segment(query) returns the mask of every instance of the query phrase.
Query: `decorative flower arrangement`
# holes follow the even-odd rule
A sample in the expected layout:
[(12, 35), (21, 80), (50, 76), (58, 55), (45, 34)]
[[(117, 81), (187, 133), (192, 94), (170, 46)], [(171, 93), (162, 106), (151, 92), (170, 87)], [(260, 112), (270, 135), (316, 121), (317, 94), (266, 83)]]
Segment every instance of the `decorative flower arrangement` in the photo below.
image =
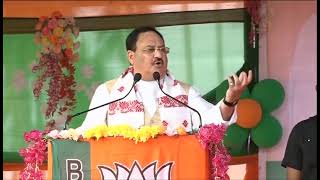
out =
[[(138, 129), (133, 128), (132, 126), (126, 125), (118, 125), (112, 126), (100, 125), (86, 131), (83, 137), (74, 129), (71, 128), (67, 130), (62, 130), (60, 131), (56, 130), (52, 130), (46, 135), (46, 139), (68, 139), (76, 141), (81, 138), (88, 139), (94, 138), (98, 140), (103, 137), (122, 137), (127, 139), (134, 140), (136, 143), (141, 142), (145, 142), (151, 138), (155, 138), (159, 135), (168, 135), (166, 127), (161, 125), (159, 126), (143, 126)], [(178, 127), (175, 131), (175, 135), (186, 135), (187, 133), (183, 127)], [(170, 137), (172, 135), (170, 131)]]
[(211, 177), (215, 180), (215, 179), (228, 180), (230, 179), (227, 173), (228, 168), (228, 164), (231, 159), (231, 157), (228, 152), (226, 148), (224, 146), (222, 141), (224, 137), (226, 131), (226, 127), (227, 126), (223, 125), (208, 124), (203, 126), (199, 129), (198, 136), (199, 140), (203, 147), (207, 148), (209, 151), (211, 159), (211, 173), (212, 171)]
[(166, 129), (162, 126), (142, 126), (141, 128), (137, 129), (134, 128), (128, 125), (123, 125), (111, 126), (101, 125), (103, 126), (98, 126), (85, 132), (84, 137), (85, 139), (95, 138), (98, 140), (102, 137), (114, 137), (121, 136), (124, 138), (133, 140), (137, 143), (138, 142), (146, 142), (148, 139), (153, 138), (160, 134), (164, 134)]
[[(35, 36), (35, 43), (40, 46), (37, 53), (38, 63), (31, 69), (35, 73), (40, 73), (34, 85), (33, 90), (34, 95), (38, 100), (42, 90), (46, 89), (48, 97), (46, 113), (45, 114), (46, 118), (53, 116), (57, 109), (59, 114), (73, 109), (76, 103), (75, 94), (75, 90), (76, 84), (74, 76), (75, 70), (74, 64), (79, 58), (77, 51), (81, 43), (73, 41), (79, 36), (79, 28), (76, 27), (74, 18), (70, 17), (63, 17), (61, 13), (56, 11), (49, 17), (41, 17), (35, 28), (36, 31)], [(48, 86), (44, 85), (48, 82)]]
[(29, 145), (28, 147), (20, 150), (19, 153), (23, 158), (24, 156), (24, 161), (27, 166), (24, 170), (20, 172), (20, 179), (25, 180), (33, 179), (37, 180), (41, 180), (43, 175), (43, 174), (39, 168), (39, 164), (40, 166), (47, 158), (47, 143), (45, 139), (43, 137), (45, 133), (38, 130), (32, 130), (34, 131), (26, 132), (24, 135), (24, 139)]
[[(42, 132), (38, 130), (35, 130), (25, 133), (24, 137), (26, 142), (29, 142), (28, 147), (20, 150), (20, 155), (24, 157), (24, 160), (27, 166), (24, 170), (20, 172), (20, 178), (24, 180), (27, 179), (41, 179), (43, 175), (38, 166), (42, 164), (45, 159), (47, 159), (47, 139), (68, 139), (78, 141), (82, 136), (74, 129), (71, 128), (67, 130), (52, 130), (48, 133), (47, 131)], [(186, 135), (187, 133), (184, 127), (178, 127), (173, 131), (172, 129), (168, 130), (165, 126), (161, 125), (153, 126), (143, 126), (138, 129), (136, 129), (128, 125), (121, 125), (111, 126), (101, 125), (88, 130), (84, 134), (84, 139), (94, 138), (98, 140), (103, 137), (121, 137), (135, 141), (135, 143), (141, 142), (145, 142), (151, 138), (155, 138), (159, 135)], [(220, 178), (224, 180), (230, 178), (227, 174), (228, 164), (231, 158), (222, 142), (227, 126), (210, 124), (209, 125), (205, 125), (199, 129), (198, 135), (197, 135), (203, 147), (208, 149), (210, 153), (211, 161), (212, 175), (213, 179)]]
[(246, 0), (244, 1), (245, 5), (247, 11), (251, 17), (251, 28), (249, 34), (249, 42), (252, 47), (255, 48), (256, 44), (256, 34), (259, 32), (258, 27), (260, 23), (261, 19), (260, 11), (261, 7), (261, 0), (253, 0), (255, 1), (250, 0)]
[(71, 128), (67, 130), (60, 130), (62, 131), (54, 130), (50, 131), (46, 136), (45, 138), (48, 139), (68, 139), (76, 141), (78, 141), (78, 140), (81, 136), (75, 129)]
[[(76, 101), (75, 96), (75, 90), (76, 84), (74, 76), (75, 70), (74, 64), (79, 58), (77, 51), (79, 49), (80, 43), (75, 41), (79, 34), (79, 29), (75, 24), (75, 20), (71, 17), (63, 17), (61, 13), (55, 10), (50, 17), (41, 17), (35, 27), (35, 42), (39, 47), (37, 53), (37, 58), (39, 62), (34, 65), (32, 69), (32, 73), (38, 73), (39, 75), (34, 84), (33, 91), (34, 96), (39, 99), (42, 90), (46, 91), (48, 96), (47, 107), (45, 114), (46, 118), (52, 117), (57, 111), (60, 115), (64, 112), (72, 110), (75, 106)], [(42, 132), (38, 130), (34, 130), (25, 133), (24, 137), (25, 141), (29, 143), (28, 147), (20, 150), (20, 154), (24, 159), (27, 166), (20, 174), (20, 179), (42, 179), (42, 173), (39, 169), (38, 165), (42, 164), (45, 159), (47, 159), (47, 143), (45, 136), (48, 130)], [(50, 120), (47, 125), (54, 127), (54, 120)]]

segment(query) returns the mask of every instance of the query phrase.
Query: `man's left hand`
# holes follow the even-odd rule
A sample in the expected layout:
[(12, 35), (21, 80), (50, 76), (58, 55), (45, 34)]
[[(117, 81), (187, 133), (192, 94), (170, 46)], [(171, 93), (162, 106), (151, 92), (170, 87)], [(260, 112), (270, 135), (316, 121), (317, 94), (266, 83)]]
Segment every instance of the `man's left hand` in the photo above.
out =
[(235, 74), (231, 75), (233, 76), (228, 77), (229, 87), (226, 93), (225, 99), (226, 101), (231, 103), (235, 102), (239, 100), (242, 93), (247, 86), (252, 80), (252, 70), (249, 70), (248, 75), (247, 74), (247, 73), (242, 71), (239, 76), (239, 77)]

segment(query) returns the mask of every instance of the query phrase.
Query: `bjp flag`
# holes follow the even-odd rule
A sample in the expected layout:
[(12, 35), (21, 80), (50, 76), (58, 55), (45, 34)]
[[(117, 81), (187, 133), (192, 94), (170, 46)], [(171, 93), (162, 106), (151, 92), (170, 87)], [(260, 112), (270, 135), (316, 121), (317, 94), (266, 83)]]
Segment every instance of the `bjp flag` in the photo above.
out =
[(122, 179), (135, 180), (140, 179), (167, 180), (205, 180), (209, 179), (209, 156), (208, 151), (201, 146), (197, 138), (192, 134), (187, 136), (159, 136), (154, 139), (150, 139), (144, 143), (136, 143), (132, 140), (125, 139), (121, 137), (115, 137), (101, 138), (98, 140), (92, 140), (76, 142), (69, 140), (54, 140), (49, 142), (48, 161), (48, 175), (49, 179), (64, 179), (68, 180), (75, 179), (87, 179), (118, 180)]

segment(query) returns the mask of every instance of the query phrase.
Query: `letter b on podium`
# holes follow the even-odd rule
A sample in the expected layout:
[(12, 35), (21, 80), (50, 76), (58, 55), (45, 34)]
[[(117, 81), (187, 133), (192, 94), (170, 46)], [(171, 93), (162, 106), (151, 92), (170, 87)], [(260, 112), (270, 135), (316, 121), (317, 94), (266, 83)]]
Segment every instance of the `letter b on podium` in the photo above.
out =
[(81, 180), (83, 179), (82, 162), (78, 159), (66, 159), (66, 163), (67, 167), (66, 172), (67, 170), (67, 180)]

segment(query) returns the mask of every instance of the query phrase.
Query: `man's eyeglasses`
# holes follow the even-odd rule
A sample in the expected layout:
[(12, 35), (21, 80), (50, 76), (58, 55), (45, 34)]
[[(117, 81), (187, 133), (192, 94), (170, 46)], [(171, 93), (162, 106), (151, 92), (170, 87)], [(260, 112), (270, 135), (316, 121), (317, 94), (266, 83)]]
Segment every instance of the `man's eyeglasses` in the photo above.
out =
[(149, 47), (142, 50), (142, 51), (147, 54), (152, 55), (154, 54), (157, 49), (160, 53), (164, 54), (168, 54), (170, 49), (167, 47), (153, 48), (155, 47)]

